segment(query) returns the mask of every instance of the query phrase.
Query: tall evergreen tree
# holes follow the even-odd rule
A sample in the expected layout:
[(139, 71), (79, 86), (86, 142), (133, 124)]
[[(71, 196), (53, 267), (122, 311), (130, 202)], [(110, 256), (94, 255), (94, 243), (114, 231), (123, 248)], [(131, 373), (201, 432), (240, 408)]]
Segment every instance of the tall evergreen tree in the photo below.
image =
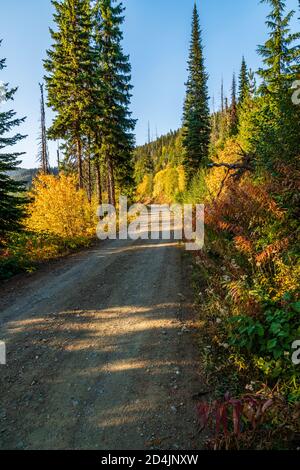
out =
[[(11, 135), (13, 129), (23, 123), (25, 118), (19, 119), (15, 117), (16, 113), (11, 110), (7, 111), (0, 111), (0, 238), (6, 234), (18, 230), (21, 226), (21, 220), (24, 215), (24, 205), (26, 201), (22, 194), (24, 190), (23, 184), (15, 181), (10, 177), (9, 173), (15, 170), (20, 163), (17, 159), (24, 153), (9, 152), (8, 148), (19, 142), (26, 137), (20, 134)], [(17, 89), (8, 89), (7, 83), (2, 89), (0, 106), (5, 102), (13, 100), (15, 93)], [(5, 66), (5, 59), (0, 59), (0, 72)]]
[(229, 132), (231, 136), (233, 136), (237, 134), (238, 128), (238, 123), (237, 102), (237, 97), (236, 80), (235, 75), (234, 73), (232, 81), (231, 98), (230, 119), (230, 128)]
[(116, 0), (97, 0), (95, 13), (98, 23), (98, 34), (96, 34), (96, 47), (99, 53), (98, 72), (102, 82), (101, 98), (102, 102), (102, 115), (100, 124), (101, 146), (102, 157), (106, 165), (109, 199), (110, 203), (115, 204), (115, 190), (116, 182), (124, 189), (126, 185), (133, 182), (133, 166), (132, 153), (134, 146), (134, 137), (133, 132), (136, 122), (132, 117), (129, 109), (131, 97), (131, 67), (128, 56), (124, 54), (122, 46), (123, 35), (121, 27), (124, 21), (124, 8), (122, 2), (114, 5)]
[(91, 8), (89, 0), (66, 0), (60, 1), (52, 0), (55, 10), (54, 19), (57, 29), (50, 31), (53, 42), (52, 48), (46, 52), (48, 56), (44, 63), (47, 74), (45, 78), (48, 92), (48, 103), (56, 113), (55, 119), (49, 131), (50, 138), (57, 139), (68, 139), (71, 145), (68, 147), (74, 149), (77, 163), (79, 184), (83, 188), (83, 143), (82, 136), (91, 113), (93, 99), (91, 91), (92, 90), (91, 77), (93, 77), (93, 52), (91, 46), (91, 33), (92, 29), (91, 18)]
[(271, 11), (267, 17), (267, 26), (269, 30), (269, 37), (266, 43), (258, 47), (258, 53), (263, 57), (264, 68), (260, 68), (258, 72), (263, 82), (261, 88), (262, 93), (268, 92), (279, 97), (281, 93), (290, 88), (291, 83), (295, 78), (299, 68), (297, 63), (300, 56), (299, 46), (294, 42), (300, 40), (300, 33), (290, 33), (290, 22), (295, 13), (292, 9), (286, 16), (285, 14), (286, 2), (283, 0), (261, 0), (261, 3), (268, 3), (271, 7)]
[(244, 57), (243, 55), (242, 61), (241, 68), (239, 76), (239, 81), (238, 100), (241, 105), (244, 101), (249, 92), (250, 83), (249, 82), (249, 77), (248, 68)]
[(208, 151), (210, 140), (210, 115), (208, 101), (208, 91), (207, 84), (208, 76), (205, 69), (201, 32), (197, 8), (195, 3), (193, 12), (192, 27), (192, 35), (188, 65), (189, 76), (186, 86), (186, 97), (184, 106), (183, 121), (183, 144), (185, 151), (185, 166), (190, 176), (192, 172), (198, 169), (204, 164), (208, 157)]
[(284, 161), (290, 161), (299, 154), (300, 140), (300, 114), (299, 107), (293, 105), (291, 84), (297, 76), (299, 69), (300, 50), (298, 44), (300, 33), (290, 33), (290, 22), (295, 12), (285, 13), (286, 2), (282, 0), (261, 0), (270, 5), (270, 12), (267, 17), (266, 24), (269, 30), (269, 36), (264, 45), (259, 46), (258, 50), (263, 59), (263, 65), (258, 71), (261, 81), (258, 93), (250, 103), (249, 109), (245, 109), (240, 117), (242, 135), (248, 146), (256, 156), (258, 164), (269, 171)]
[(224, 101), (224, 81), (222, 77), (221, 86), (221, 112), (223, 113), (225, 108)]

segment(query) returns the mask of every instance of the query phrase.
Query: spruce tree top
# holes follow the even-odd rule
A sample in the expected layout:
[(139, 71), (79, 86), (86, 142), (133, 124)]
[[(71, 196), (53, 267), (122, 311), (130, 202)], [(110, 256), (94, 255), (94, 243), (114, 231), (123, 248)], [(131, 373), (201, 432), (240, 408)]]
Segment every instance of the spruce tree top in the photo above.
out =
[(245, 99), (248, 95), (250, 90), (250, 83), (248, 69), (245, 59), (243, 55), (239, 79), (239, 86), (238, 95), (239, 103), (243, 103)]
[(50, 29), (50, 33), (53, 40), (53, 45), (47, 52), (47, 58), (44, 62), (44, 66), (48, 74), (45, 78), (48, 92), (48, 104), (57, 113), (49, 132), (49, 136), (54, 139), (65, 138), (67, 132), (74, 128), (73, 133), (80, 134), (82, 130), (77, 127), (83, 124), (88, 117), (88, 112), (92, 99), (90, 86), (94, 56), (91, 46), (91, 9), (89, 0), (69, 0), (61, 2), (56, 0), (51, 1), (55, 8), (54, 19), (56, 30)]
[(300, 33), (291, 34), (290, 29), (290, 22), (295, 13), (293, 10), (285, 15), (286, 2), (283, 0), (261, 0), (261, 3), (268, 3), (271, 7), (271, 11), (267, 17), (266, 25), (270, 31), (269, 38), (264, 45), (258, 47), (258, 52), (262, 57), (265, 68), (260, 68), (258, 72), (263, 81), (261, 89), (263, 93), (266, 89), (270, 92), (278, 95), (282, 90), (290, 88), (291, 82), (296, 78), (296, 74), (299, 70), (298, 63), (300, 56), (300, 51), (299, 46), (294, 42), (300, 39)]
[(101, 121), (101, 134), (103, 154), (113, 162), (116, 177), (121, 183), (131, 180), (132, 168), (132, 151), (134, 147), (135, 138), (133, 132), (137, 121), (132, 118), (130, 107), (132, 85), (131, 84), (131, 67), (128, 55), (124, 53), (122, 45), (123, 35), (121, 27), (124, 21), (124, 8), (122, 3), (115, 0), (96, 0), (95, 5), (96, 26), (95, 45), (98, 55), (98, 72), (101, 77), (102, 90), (101, 95), (102, 108)]

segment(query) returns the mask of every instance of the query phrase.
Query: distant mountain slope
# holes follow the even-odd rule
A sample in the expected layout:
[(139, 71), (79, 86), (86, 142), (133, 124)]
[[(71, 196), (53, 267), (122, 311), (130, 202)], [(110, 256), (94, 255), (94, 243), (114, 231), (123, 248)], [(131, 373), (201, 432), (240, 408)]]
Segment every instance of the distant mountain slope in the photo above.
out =
[[(9, 176), (15, 180), (18, 181), (25, 183), (28, 188), (32, 185), (32, 181), (36, 176), (39, 170), (37, 168), (31, 169), (30, 169), (19, 168), (14, 171), (8, 172)], [(50, 169), (53, 174), (57, 174), (57, 168)]]

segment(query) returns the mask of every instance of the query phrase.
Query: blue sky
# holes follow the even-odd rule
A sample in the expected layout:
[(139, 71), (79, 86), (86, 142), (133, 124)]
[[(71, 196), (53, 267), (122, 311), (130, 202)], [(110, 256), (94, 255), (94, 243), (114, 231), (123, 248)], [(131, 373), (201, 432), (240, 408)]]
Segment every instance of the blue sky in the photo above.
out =
[[(194, 0), (123, 0), (126, 10), (126, 22), (124, 28), (124, 49), (131, 56), (133, 89), (132, 109), (134, 116), (138, 121), (136, 129), (137, 143), (142, 143), (146, 141), (148, 121), (150, 121), (152, 133), (161, 135), (180, 126), (185, 88), (184, 84), (187, 78), (186, 65), (190, 38), (191, 16)], [(19, 87), (14, 106), (19, 116), (27, 116), (27, 120), (20, 130), (29, 136), (16, 148), (26, 152), (21, 166), (26, 167), (36, 166), (37, 142), (39, 123), (39, 92), (38, 83), (43, 79), (43, 68), (42, 63), (46, 50), (50, 45), (49, 27), (52, 22), (53, 9), (50, 0), (12, 0), (1, 3), (0, 36), (3, 40), (0, 57), (7, 57), (7, 69), (0, 74), (0, 80)], [(255, 70), (259, 67), (260, 61), (256, 53), (257, 45), (264, 42), (266, 38), (265, 16), (268, 8), (257, 0), (196, 0), (200, 13), (209, 83), (210, 96), (215, 96), (216, 107), (220, 100), (220, 82), (223, 75), (226, 89), (229, 91), (233, 72), (239, 72), (242, 55), (245, 55), (248, 65)], [(287, 8), (297, 10), (298, 0), (287, 0)], [(51, 163), (55, 163), (56, 145), (50, 143)], [(47, 124), (51, 123), (52, 111), (47, 110)], [(297, 28), (296, 17), (292, 25)]]

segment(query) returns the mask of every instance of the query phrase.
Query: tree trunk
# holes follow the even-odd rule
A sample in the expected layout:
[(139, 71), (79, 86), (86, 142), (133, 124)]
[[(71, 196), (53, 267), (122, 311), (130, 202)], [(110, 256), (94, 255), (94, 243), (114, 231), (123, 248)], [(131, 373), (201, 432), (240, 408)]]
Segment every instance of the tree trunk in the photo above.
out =
[(109, 185), (108, 189), (109, 197), (109, 204), (112, 204), (115, 208), (116, 203), (115, 192), (115, 185), (114, 174), (113, 165), (110, 157), (109, 156), (107, 160), (108, 172), (108, 183)]
[(83, 177), (82, 158), (82, 145), (80, 137), (79, 136), (76, 138), (77, 156), (78, 173), (79, 187), (81, 190), (83, 187)]
[(102, 193), (101, 176), (101, 172), (100, 163), (98, 160), (96, 163), (96, 180), (97, 192), (98, 204), (101, 205), (102, 205), (103, 201)]
[(92, 187), (91, 168), (91, 149), (90, 142), (90, 138), (89, 136), (88, 143), (88, 152), (87, 156), (88, 174), (88, 183), (87, 192), (89, 203), (91, 203), (92, 197)]
[(58, 175), (60, 174), (60, 151), (59, 144), (58, 142), (57, 151), (57, 161)]
[(47, 141), (46, 121), (45, 114), (44, 92), (44, 85), (39, 83), (41, 95), (41, 157), (40, 155), (42, 173), (46, 175), (50, 173), (49, 155)]

